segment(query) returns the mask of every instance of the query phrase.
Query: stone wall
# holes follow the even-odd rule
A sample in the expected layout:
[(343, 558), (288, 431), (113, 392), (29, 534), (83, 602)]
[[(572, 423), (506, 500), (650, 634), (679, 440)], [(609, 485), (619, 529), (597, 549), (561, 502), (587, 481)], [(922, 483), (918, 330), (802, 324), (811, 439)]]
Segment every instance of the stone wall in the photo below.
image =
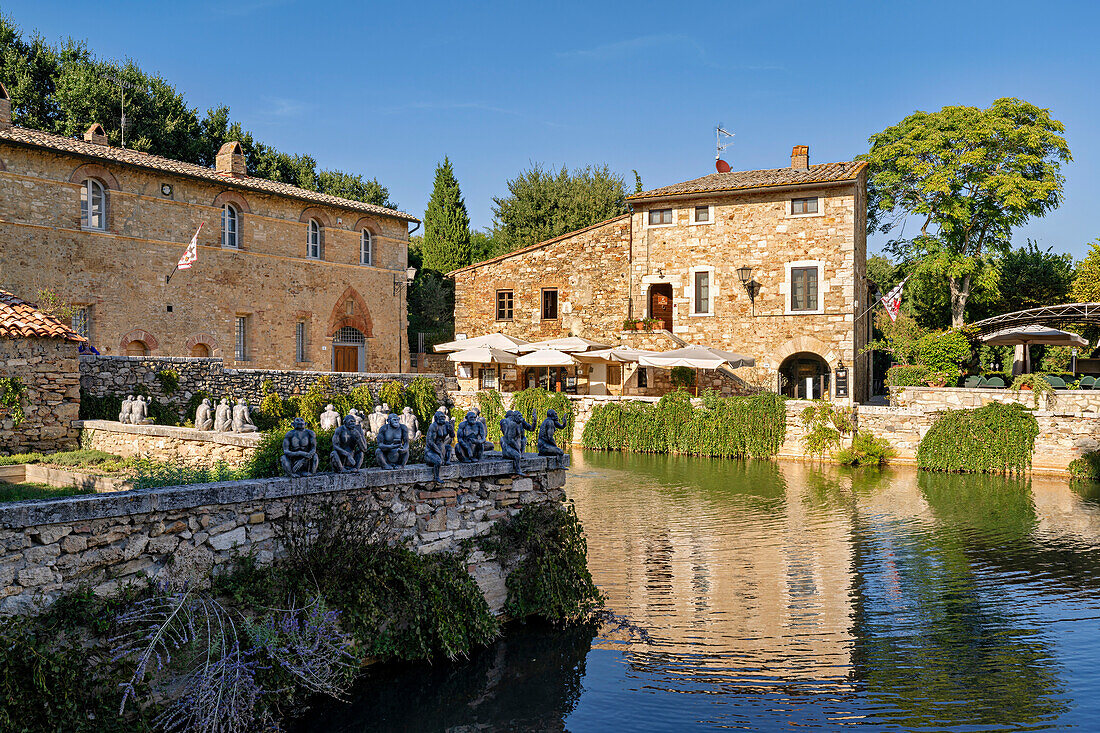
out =
[(22, 402), (25, 419), (18, 427), (10, 415), (0, 415), (0, 453), (6, 454), (33, 451), (50, 452), (75, 448), (79, 441), (79, 431), (71, 425), (78, 416), (80, 397), (77, 344), (59, 339), (27, 338), (0, 338), (0, 377), (17, 377), (26, 388)]
[[(202, 390), (217, 396), (229, 395), (246, 398), (255, 407), (261, 399), (263, 381), (270, 380), (281, 397), (305, 393), (320, 377), (327, 377), (335, 391), (346, 392), (359, 385), (368, 384), (374, 393), (387, 381), (395, 380), (407, 384), (417, 377), (432, 379), (441, 403), (446, 399), (446, 378), (440, 374), (389, 374), (284, 370), (226, 369), (221, 358), (90, 356), (80, 356), (80, 386), (84, 393), (99, 397), (128, 394), (141, 385), (161, 401), (185, 405), (196, 391)], [(166, 369), (179, 373), (179, 391), (171, 395), (166, 395), (155, 373)]]
[[(277, 535), (280, 520), (317, 502), (348, 501), (382, 514), (385, 526), (421, 554), (455, 549), (460, 541), (488, 533), (495, 522), (526, 505), (562, 502), (568, 459), (531, 458), (525, 460), (526, 478), (513, 477), (511, 463), (497, 460), (445, 467), (443, 484), (432, 484), (430, 468), (421, 465), (390, 471), (372, 469), (346, 474), (324, 474), (296, 479), (280, 478), (142, 490), (41, 501), (0, 504), (0, 613), (25, 613), (85, 584), (99, 594), (109, 593), (128, 583), (149, 578), (206, 579), (214, 568), (230, 563), (240, 553), (255, 553), (261, 563), (269, 563), (279, 551)], [(506, 592), (499, 565), (475, 552), (469, 569), (494, 610), (501, 609)]]
[[(1022, 404), (1030, 408), (1035, 406), (1034, 394), (1029, 391), (1014, 392), (1008, 389), (941, 387), (890, 387), (890, 401), (892, 405), (903, 407), (919, 407), (930, 410), (945, 409), (975, 408), (993, 402)], [(1045, 409), (1066, 414), (1087, 412), (1100, 413), (1100, 390), (1056, 390), (1052, 401), (1045, 395), (1039, 395), (1039, 406)]]
[(83, 429), (82, 444), (86, 448), (99, 450), (124, 457), (133, 457), (208, 467), (221, 460), (233, 468), (241, 467), (253, 456), (262, 436), (257, 433), (238, 434), (196, 430), (191, 428), (151, 425), (131, 425), (105, 420), (77, 421), (77, 426)]
[[(407, 264), (408, 222), (382, 213), (366, 213), (355, 205), (341, 207), (239, 188), (233, 179), (210, 181), (107, 159), (92, 161), (83, 156), (0, 141), (0, 201), (4, 202), (0, 229), (0, 287), (31, 300), (38, 287), (48, 287), (88, 310), (91, 342), (104, 354), (123, 355), (128, 342), (142, 340), (153, 355), (192, 355), (196, 349), (242, 367), (325, 370), (334, 368), (332, 337), (344, 324), (358, 328), (367, 339), (359, 362), (367, 372), (404, 371), (408, 363), (405, 290), (392, 288), (395, 275), (403, 279)], [(88, 178), (102, 182), (106, 195), (106, 227), (103, 232), (81, 227), (80, 186)], [(175, 273), (168, 284), (164, 280), (201, 222), (205, 225), (198, 237), (198, 263), (191, 269)], [(222, 206), (231, 202), (239, 210), (238, 247), (222, 247)], [(306, 258), (308, 220), (321, 222), (321, 260)], [(247, 318), (246, 360), (235, 363), (236, 322), (241, 315)], [(373, 265), (360, 265), (360, 245), (363, 229), (373, 233)], [(305, 324), (305, 361), (297, 362), (296, 324)], [(101, 148), (106, 155), (127, 154), (112, 148)]]

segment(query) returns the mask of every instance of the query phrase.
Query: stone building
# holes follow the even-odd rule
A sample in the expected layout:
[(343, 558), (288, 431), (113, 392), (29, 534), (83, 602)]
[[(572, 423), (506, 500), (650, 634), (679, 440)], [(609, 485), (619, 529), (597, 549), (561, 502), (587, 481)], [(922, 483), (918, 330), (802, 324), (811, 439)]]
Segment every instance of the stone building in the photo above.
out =
[[(403, 372), (407, 364), (405, 278), (409, 224), (418, 220), (405, 213), (248, 175), (239, 143), (224, 144), (213, 169), (108, 145), (102, 126), (92, 124), (81, 141), (12, 125), (7, 92), (0, 87), (0, 286), (32, 299), (41, 288), (50, 288), (78, 307), (73, 326), (103, 355), (222, 356), (228, 366), (363, 372)], [(196, 264), (167, 279), (200, 224)]]
[[(860, 353), (870, 330), (866, 273), (866, 164), (845, 162), (810, 165), (808, 146), (794, 146), (788, 168), (720, 173), (628, 196), (631, 213), (456, 271), (456, 332), (470, 337), (497, 331), (532, 341), (571, 334), (604, 342), (667, 351), (687, 344), (711, 346), (752, 356), (757, 366), (736, 370), (741, 381), (797, 397), (836, 396), (838, 381), (857, 402), (869, 396), (869, 356)], [(595, 389), (632, 394), (655, 394), (667, 388), (667, 371), (592, 365), (587, 380)], [(531, 376), (516, 368), (504, 388), (528, 386)], [(652, 332), (624, 330), (629, 320), (655, 319)]]
[[(0, 395), (7, 390), (7, 380), (16, 380), (21, 387), (18, 405), (0, 404), (0, 452), (8, 454), (17, 452), (40, 451), (47, 452), (76, 448), (79, 442), (79, 432), (71, 423), (78, 418), (80, 399), (78, 347), (85, 340), (68, 326), (8, 292), (0, 290), (0, 379), (5, 382), (0, 388)], [(22, 420), (17, 420), (16, 409), (23, 412)]]

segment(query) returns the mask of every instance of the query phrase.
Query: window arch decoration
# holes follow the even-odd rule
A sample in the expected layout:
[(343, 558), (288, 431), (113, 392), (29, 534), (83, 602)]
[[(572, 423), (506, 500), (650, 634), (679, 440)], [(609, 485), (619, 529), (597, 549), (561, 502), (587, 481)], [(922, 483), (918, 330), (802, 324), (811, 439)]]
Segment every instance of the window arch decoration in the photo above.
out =
[(222, 211), (222, 246), (229, 248), (238, 249), (240, 241), (240, 213), (233, 203), (226, 202), (223, 206)]
[(331, 312), (326, 329), (325, 336), (329, 338), (336, 336), (341, 328), (349, 326), (359, 331), (367, 338), (373, 338), (373, 321), (368, 307), (364, 299), (354, 288), (349, 286), (337, 300)]
[(94, 178), (89, 178), (82, 181), (80, 194), (81, 216), (81, 224), (82, 228), (104, 231), (107, 227), (106, 222), (106, 190), (101, 182)]
[(378, 234), (376, 232), (376, 227), (369, 217), (361, 217), (351, 230), (359, 232), (360, 238), (359, 264), (366, 266), (374, 266), (376, 261), (377, 255)]
[(128, 352), (128, 346), (133, 342), (143, 342), (148, 349), (148, 353), (151, 354), (158, 349), (159, 345), (158, 341), (154, 335), (142, 329), (135, 329), (122, 336), (119, 343), (119, 353), (126, 356)]

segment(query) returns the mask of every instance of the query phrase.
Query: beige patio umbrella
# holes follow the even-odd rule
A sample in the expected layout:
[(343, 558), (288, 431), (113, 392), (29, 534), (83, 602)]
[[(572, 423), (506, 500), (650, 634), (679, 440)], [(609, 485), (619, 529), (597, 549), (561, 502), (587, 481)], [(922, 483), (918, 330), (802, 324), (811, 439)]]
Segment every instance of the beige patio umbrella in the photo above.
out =
[(480, 346), (452, 353), (447, 356), (448, 361), (463, 363), (492, 363), (515, 364), (518, 358), (515, 354), (489, 346)]
[(510, 336), (497, 332), (466, 339), (462, 339), (435, 345), (434, 348), (437, 353), (454, 352), (485, 346), (497, 349), (512, 351), (518, 347), (530, 343), (525, 340)]
[(515, 362), (521, 366), (532, 366), (549, 367), (572, 366), (578, 363), (573, 356), (555, 349), (540, 349), (518, 357)]
[[(1037, 324), (1026, 326), (1009, 328), (982, 337), (982, 342), (993, 345), (1017, 345), (1018, 361), (1023, 360), (1023, 373), (1030, 373), (1031, 367), (1029, 345), (1034, 344), (1087, 348), (1089, 344), (1088, 340), (1078, 334)], [(1019, 350), (1024, 353), (1019, 356)]]
[(556, 350), (561, 352), (574, 353), (609, 349), (610, 345), (585, 338), (572, 336), (551, 339), (524, 344), (516, 348), (521, 353), (540, 350)]
[(606, 363), (610, 364), (637, 363), (642, 356), (653, 356), (661, 354), (659, 352), (626, 348), (622, 346), (608, 349), (596, 350), (574, 354), (574, 358), (581, 362), (592, 363)]
[[(666, 352), (661, 352), (652, 356), (639, 356), (639, 365), (668, 369), (680, 367), (715, 370), (724, 366), (734, 369), (743, 366), (754, 366), (756, 362), (753, 358), (733, 352), (729, 352), (705, 346), (689, 346)], [(698, 395), (698, 378), (696, 378), (696, 395)]]

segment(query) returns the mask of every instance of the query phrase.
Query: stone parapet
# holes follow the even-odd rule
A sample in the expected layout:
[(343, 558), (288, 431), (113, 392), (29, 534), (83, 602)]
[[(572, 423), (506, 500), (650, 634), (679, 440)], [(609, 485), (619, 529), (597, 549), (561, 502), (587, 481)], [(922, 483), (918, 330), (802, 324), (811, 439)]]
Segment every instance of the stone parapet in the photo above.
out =
[(103, 420), (74, 421), (74, 425), (84, 431), (83, 445), (88, 448), (102, 451), (125, 457), (146, 458), (166, 462), (210, 466), (220, 460), (233, 467), (240, 467), (252, 457), (261, 440), (260, 433), (239, 434), (197, 430), (190, 428), (153, 425), (133, 425)]
[[(394, 470), (370, 469), (344, 474), (322, 474), (300, 478), (276, 478), (141, 490), (0, 505), (0, 613), (25, 613), (85, 584), (99, 593), (109, 593), (129, 582), (168, 577), (202, 583), (215, 567), (232, 562), (239, 555), (254, 554), (261, 563), (270, 562), (279, 551), (279, 522), (289, 515), (328, 501), (348, 502), (382, 516), (382, 526), (420, 554), (454, 549), (460, 541), (488, 533), (495, 522), (527, 505), (562, 502), (568, 458), (529, 458), (524, 461), (525, 478), (512, 475), (512, 462), (495, 459), (443, 468), (441, 484), (432, 483), (432, 468), (420, 465)], [(505, 589), (499, 566), (481, 556), (471, 560), (471, 571), (495, 611), (503, 605)]]
[[(1035, 404), (1033, 392), (1024, 390), (1018, 393), (1008, 389), (908, 386), (890, 388), (890, 403), (896, 407), (910, 407), (932, 410), (976, 408), (994, 402), (1009, 404), (1022, 404), (1030, 408)], [(1040, 394), (1039, 405), (1044, 410), (1059, 414), (1100, 413), (1100, 390), (1055, 390), (1052, 400)]]

